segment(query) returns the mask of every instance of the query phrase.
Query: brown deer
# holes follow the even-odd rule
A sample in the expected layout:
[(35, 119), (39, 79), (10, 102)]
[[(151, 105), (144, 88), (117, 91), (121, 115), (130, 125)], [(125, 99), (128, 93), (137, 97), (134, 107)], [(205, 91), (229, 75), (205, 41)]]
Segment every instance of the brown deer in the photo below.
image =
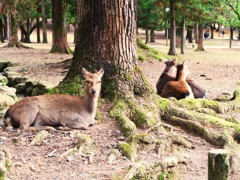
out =
[(21, 130), (34, 130), (51, 129), (55, 129), (52, 127), (61, 127), (64, 129), (87, 129), (88, 126), (94, 124), (97, 106), (98, 97), (100, 93), (101, 85), (101, 79), (104, 73), (103, 69), (101, 69), (95, 73), (91, 73), (83, 68), (82, 72), (86, 82), (85, 89), (85, 95), (81, 97), (68, 95), (44, 95), (24, 98), (13, 105), (8, 109), (4, 117), (4, 124), (10, 128), (13, 127), (19, 128)]
[[(179, 64), (177, 64), (176, 60), (170, 60), (165, 62), (166, 66), (158, 81), (156, 85), (157, 91), (158, 94), (161, 95), (162, 90), (167, 82), (172, 81), (178, 80), (177, 79), (177, 72), (179, 68), (178, 66), (182, 66)], [(186, 80), (187, 82), (191, 88), (194, 95), (194, 98), (205, 98), (206, 96), (206, 91), (200, 84), (189, 77), (188, 76)]]
[(192, 92), (191, 88), (186, 81), (187, 77), (190, 73), (190, 72), (187, 66), (183, 63), (180, 65), (178, 65), (178, 68), (177, 81), (169, 81), (164, 87), (162, 91), (161, 96), (166, 98), (171, 97), (175, 97), (177, 100), (189, 97), (190, 98), (194, 98), (193, 92)]
[(165, 64), (166, 66), (158, 81), (156, 85), (157, 91), (157, 93), (160, 95), (161, 94), (164, 87), (166, 83), (170, 81), (174, 81), (176, 80), (177, 72), (177, 65), (178, 65), (176, 61), (177, 60), (168, 60), (170, 61), (166, 61)]

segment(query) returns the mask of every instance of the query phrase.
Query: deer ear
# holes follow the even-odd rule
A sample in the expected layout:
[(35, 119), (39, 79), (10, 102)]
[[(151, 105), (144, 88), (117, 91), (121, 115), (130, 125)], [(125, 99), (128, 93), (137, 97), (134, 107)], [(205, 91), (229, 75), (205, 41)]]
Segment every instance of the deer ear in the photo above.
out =
[(98, 74), (102, 77), (104, 73), (104, 71), (102, 67), (97, 73)]
[(86, 76), (89, 72), (84, 68), (82, 68), (82, 72), (84, 77), (86, 77)]

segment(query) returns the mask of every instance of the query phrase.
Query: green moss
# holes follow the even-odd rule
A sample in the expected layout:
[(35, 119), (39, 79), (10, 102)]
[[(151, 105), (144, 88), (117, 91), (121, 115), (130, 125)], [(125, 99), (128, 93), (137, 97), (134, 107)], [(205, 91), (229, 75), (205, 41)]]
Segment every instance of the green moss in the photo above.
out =
[(154, 137), (148, 134), (138, 134), (132, 138), (131, 141), (138, 143), (149, 144), (157, 143), (156, 142), (156, 141)]
[(137, 48), (139, 60), (142, 61), (148, 60), (146, 59), (148, 58), (144, 55), (143, 51), (139, 48)]
[(136, 153), (137, 153), (135, 145), (124, 142), (123, 143), (119, 143), (118, 146), (119, 150), (123, 153), (121, 154), (131, 160), (134, 160), (135, 156), (136, 158)]
[(71, 80), (70, 82), (63, 84), (60, 85), (51, 89), (50, 89), (48, 93), (51, 94), (64, 94), (77, 95), (79, 96), (84, 94), (84, 84), (77, 75), (76, 77)]
[(239, 99), (240, 99), (240, 90), (235, 90), (233, 94), (233, 98), (234, 100)]
[[(103, 97), (110, 101), (115, 101), (117, 98), (119, 94), (118, 85), (119, 87), (118, 80), (117, 78), (113, 79), (112, 77), (104, 77), (104, 80), (101, 92), (102, 96)], [(118, 71), (118, 69), (115, 70)]]
[(150, 48), (148, 45), (144, 44), (140, 37), (137, 37), (137, 46), (143, 49), (145, 49), (149, 50)]
[(130, 75), (127, 73), (125, 73), (124, 76), (125, 80), (129, 82), (131, 81), (131, 75)]
[(221, 108), (219, 104), (219, 102), (212, 100), (203, 99), (199, 99), (185, 98), (187, 99), (182, 99), (178, 101), (175, 102), (175, 104), (179, 107), (185, 108), (189, 110), (199, 110), (203, 108), (206, 108), (211, 109), (218, 113), (221, 112)]
[(163, 114), (164, 114), (168, 112), (171, 102), (169, 99), (163, 98), (160, 97), (156, 95), (154, 99), (155, 99), (155, 102), (158, 108), (160, 109), (162, 115)]
[(145, 127), (149, 127), (155, 125), (159, 117), (155, 115), (154, 111), (150, 111), (147, 107), (140, 106), (136, 104), (138, 103), (129, 102), (129, 106), (131, 110), (131, 118), (136, 125), (136, 126), (141, 128)]

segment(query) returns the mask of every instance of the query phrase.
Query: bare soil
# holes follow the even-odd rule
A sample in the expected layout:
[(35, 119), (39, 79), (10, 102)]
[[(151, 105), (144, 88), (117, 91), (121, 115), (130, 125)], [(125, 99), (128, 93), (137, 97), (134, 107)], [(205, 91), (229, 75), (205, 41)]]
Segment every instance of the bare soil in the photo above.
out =
[[(109, 108), (104, 102), (100, 109), (104, 114), (103, 121), (96, 124), (85, 131), (78, 130), (50, 132), (49, 136), (40, 144), (30, 146), (29, 144), (37, 132), (20, 132), (16, 131), (10, 132), (0, 126), (0, 149), (4, 149), (9, 152), (11, 168), (7, 178), (11, 179), (65, 179), (93, 179), (102, 180), (111, 179), (115, 176), (123, 177), (126, 173), (129, 167), (133, 162), (121, 156), (111, 165), (107, 161), (110, 151), (116, 147), (118, 143), (124, 140), (116, 122), (107, 116)], [(196, 80), (207, 89), (209, 99), (216, 98), (223, 95), (232, 96), (233, 91), (240, 85), (240, 46), (240, 42), (234, 41), (235, 48), (228, 49), (228, 39), (217, 38), (213, 40), (208, 39), (203, 42), (206, 44), (204, 52), (195, 52), (192, 44), (186, 44), (186, 55), (179, 55), (189, 66), (192, 78)], [(59, 83), (66, 74), (67, 70), (63, 68), (59, 62), (72, 58), (72, 55), (58, 55), (49, 53), (50, 45), (45, 45), (40, 47), (36, 44), (37, 49), (0, 48), (0, 61), (10, 61), (18, 64), (24, 68), (22, 72), (24, 76), (55, 85)], [(196, 147), (188, 150), (187, 159), (187, 169), (183, 170), (180, 179), (187, 180), (203, 180), (207, 179), (207, 152), (214, 147), (200, 138), (188, 133), (179, 128), (175, 127), (173, 129), (174, 133), (184, 136)], [(93, 161), (88, 161), (85, 154), (75, 156), (71, 159), (62, 158), (61, 155), (68, 150), (76, 145), (77, 141), (76, 135), (78, 133), (90, 135), (94, 142), (93, 151)], [(138, 62), (148, 80), (154, 89), (157, 81), (165, 66), (163, 62), (149, 60), (151, 61)], [(143, 151), (139, 153), (137, 159), (147, 161), (150, 165), (159, 161), (165, 157), (158, 157), (157, 152), (153, 151), (147, 153)], [(160, 39), (155, 43), (149, 45), (165, 52), (169, 49), (165, 45), (165, 39)], [(173, 153), (167, 156), (174, 156)], [(35, 43), (30, 46), (35, 46)]]

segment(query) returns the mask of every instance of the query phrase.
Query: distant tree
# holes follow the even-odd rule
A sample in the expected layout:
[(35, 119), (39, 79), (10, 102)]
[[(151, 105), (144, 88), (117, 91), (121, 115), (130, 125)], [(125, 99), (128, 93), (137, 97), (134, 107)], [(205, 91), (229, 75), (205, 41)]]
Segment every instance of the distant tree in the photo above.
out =
[(53, 53), (67, 53), (67, 54), (71, 53), (67, 40), (66, 23), (66, 19), (65, 15), (66, 11), (66, 1), (64, 0), (52, 0), (52, 39), (52, 48), (50, 52)]
[(176, 17), (175, 2), (174, 0), (170, 0), (170, 15), (171, 13), (170, 22), (170, 48), (168, 54), (169, 55), (174, 55), (178, 54), (176, 52)]
[(42, 43), (48, 43), (47, 36), (46, 23), (46, 19), (45, 4), (45, 0), (41, 0), (41, 6), (42, 20), (42, 27), (43, 33), (42, 31), (43, 35), (43, 39)]
[(37, 26), (38, 24), (36, 23), (35, 25), (31, 26), (31, 22), (30, 24), (31, 19), (35, 19), (37, 16), (37, 7), (38, 3), (37, 0), (18, 0), (16, 4), (17, 17), (17, 21), (20, 22), (20, 27), (21, 31), (24, 36), (23, 37), (23, 42), (27, 43), (31, 43), (30, 36), (34, 30)]
[(146, 33), (146, 44), (150, 42), (150, 31), (152, 35), (151, 38), (153, 38), (154, 33), (152, 33), (155, 30), (162, 30), (164, 24), (162, 24), (163, 20), (164, 14), (162, 7), (162, 6), (159, 5), (159, 1), (157, 0), (147, 0), (149, 1), (143, 0), (138, 0), (138, 9), (137, 16), (138, 14), (137, 21), (138, 24), (137, 24), (139, 28), (144, 28)]
[(78, 20), (77, 15), (77, 0), (67, 0), (67, 5), (66, 16), (66, 20), (68, 24), (72, 24), (74, 28), (74, 43), (76, 42), (78, 37), (77, 36), (77, 32), (76, 34), (77, 30), (76, 31), (77, 27), (77, 18)]
[(11, 1), (6, 1), (5, 0), (4, 5), (6, 12), (6, 13), (9, 18), (9, 36), (8, 47), (20, 47), (21, 45), (19, 41), (18, 36), (17, 29), (18, 31), (18, 25), (16, 15), (16, 0), (9, 0)]

